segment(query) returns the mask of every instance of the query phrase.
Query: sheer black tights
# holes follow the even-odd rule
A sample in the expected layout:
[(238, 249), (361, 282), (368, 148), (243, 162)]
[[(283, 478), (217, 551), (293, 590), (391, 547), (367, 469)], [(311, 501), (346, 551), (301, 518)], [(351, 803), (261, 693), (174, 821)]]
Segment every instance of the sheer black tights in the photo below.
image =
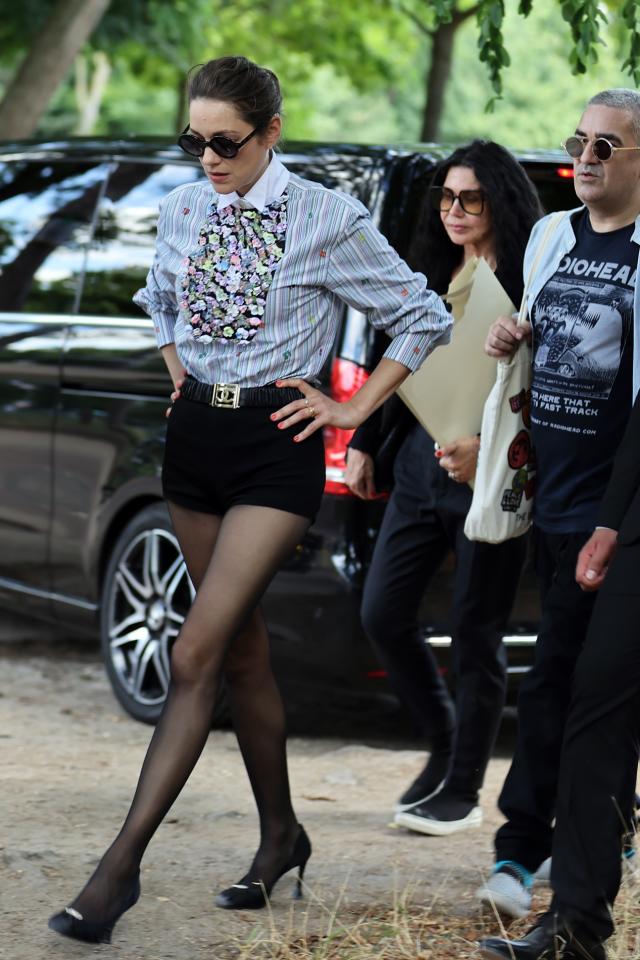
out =
[(196, 597), (173, 648), (169, 694), (146, 755), (133, 801), (122, 829), (73, 905), (87, 920), (98, 921), (108, 916), (135, 874), (148, 843), (185, 784), (207, 740), (218, 683), (223, 671), (227, 681), (234, 725), (259, 812), (261, 840), (249, 877), (269, 882), (287, 860), (298, 831), (291, 803), (286, 760), (284, 708), (270, 668), (266, 628), (257, 604), (271, 578), (302, 537), (309, 523), (308, 519), (271, 508), (237, 505), (221, 517), (198, 513), (170, 504), (173, 525), (197, 591)]

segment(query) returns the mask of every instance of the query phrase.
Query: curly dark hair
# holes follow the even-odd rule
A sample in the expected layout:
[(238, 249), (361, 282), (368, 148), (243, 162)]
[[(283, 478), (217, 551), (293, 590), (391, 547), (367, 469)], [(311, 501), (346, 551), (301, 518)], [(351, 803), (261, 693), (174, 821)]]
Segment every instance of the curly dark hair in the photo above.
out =
[[(459, 148), (436, 166), (430, 186), (442, 186), (450, 169), (457, 166), (469, 167), (488, 196), (495, 241), (496, 275), (515, 305), (519, 305), (523, 291), (522, 262), (527, 241), (533, 225), (542, 216), (543, 211), (534, 186), (516, 159), (503, 147), (492, 141), (476, 140)], [(409, 251), (408, 258), (413, 267), (426, 273), (431, 288), (442, 295), (446, 292), (454, 270), (461, 262), (464, 252), (462, 246), (451, 242), (441, 221), (440, 212), (433, 208), (427, 190)]]

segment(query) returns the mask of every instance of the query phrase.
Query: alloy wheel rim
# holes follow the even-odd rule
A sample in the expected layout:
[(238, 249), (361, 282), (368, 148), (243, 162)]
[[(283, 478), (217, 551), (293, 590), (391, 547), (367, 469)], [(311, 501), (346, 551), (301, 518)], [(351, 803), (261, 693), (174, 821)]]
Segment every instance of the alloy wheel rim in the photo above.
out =
[(152, 528), (137, 535), (122, 554), (115, 572), (108, 608), (109, 657), (121, 688), (141, 706), (153, 707), (163, 704), (169, 686), (171, 646), (178, 634), (195, 593), (176, 539), (172, 533), (160, 528)]

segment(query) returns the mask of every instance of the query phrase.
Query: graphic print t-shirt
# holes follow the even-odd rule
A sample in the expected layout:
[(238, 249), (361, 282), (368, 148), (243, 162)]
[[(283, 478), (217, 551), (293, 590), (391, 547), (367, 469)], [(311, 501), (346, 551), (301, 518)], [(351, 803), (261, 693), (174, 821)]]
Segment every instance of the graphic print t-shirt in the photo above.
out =
[(537, 524), (545, 531), (558, 533), (587, 531), (593, 528), (599, 503), (608, 480), (613, 459), (626, 425), (632, 401), (633, 301), (638, 259), (638, 246), (631, 242), (634, 224), (605, 234), (593, 232), (586, 209), (572, 220), (577, 242), (537, 297), (532, 310), (533, 338), (533, 376), (531, 406), (532, 437), (537, 459), (536, 488), (534, 514)]

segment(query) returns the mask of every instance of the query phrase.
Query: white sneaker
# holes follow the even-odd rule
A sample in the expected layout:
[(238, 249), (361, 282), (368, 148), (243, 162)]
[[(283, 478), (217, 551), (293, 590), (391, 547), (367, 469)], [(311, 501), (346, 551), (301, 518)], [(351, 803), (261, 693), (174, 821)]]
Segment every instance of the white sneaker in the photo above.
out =
[(418, 812), (420, 807), (413, 810), (397, 813), (394, 818), (395, 823), (410, 830), (432, 836), (446, 836), (461, 831), (480, 827), (482, 823), (482, 812), (480, 806), (475, 806), (465, 817), (455, 820), (444, 820), (422, 815)]
[(493, 910), (514, 918), (521, 918), (526, 916), (531, 908), (531, 895), (526, 884), (511, 874), (499, 869), (491, 875), (488, 879), (476, 892), (475, 897)]
[[(533, 882), (543, 886), (551, 886), (551, 878), (550, 876), (552, 859), (547, 857), (533, 875)], [(635, 851), (633, 847), (627, 846), (622, 858), (623, 862), (623, 867), (629, 870), (632, 874), (636, 872), (637, 868), (634, 861), (635, 855)]]

